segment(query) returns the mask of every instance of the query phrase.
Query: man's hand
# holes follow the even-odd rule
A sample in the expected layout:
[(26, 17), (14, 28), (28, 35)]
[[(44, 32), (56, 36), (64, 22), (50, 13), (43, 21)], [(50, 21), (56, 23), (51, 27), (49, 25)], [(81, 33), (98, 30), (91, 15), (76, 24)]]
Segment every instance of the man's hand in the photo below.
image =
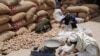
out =
[(75, 53), (80, 52), (76, 49), (72, 52)]
[(62, 52), (60, 55), (61, 56), (66, 56), (67, 54), (67, 52), (63, 51)]

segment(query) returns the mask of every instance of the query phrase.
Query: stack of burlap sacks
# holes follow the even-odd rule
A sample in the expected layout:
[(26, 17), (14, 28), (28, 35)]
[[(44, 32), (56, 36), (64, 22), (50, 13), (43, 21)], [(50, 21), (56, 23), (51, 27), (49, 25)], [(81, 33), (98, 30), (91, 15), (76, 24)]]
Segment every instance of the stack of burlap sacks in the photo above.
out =
[(56, 4), (54, 0), (0, 0), (0, 41), (4, 41), (11, 38), (11, 37), (25, 33), (30, 32), (33, 30), (34, 30), (36, 24), (33, 22), (38, 18), (36, 17), (42, 16), (40, 17), (45, 17), (46, 15), (47, 14), (48, 14), (52, 17), (53, 12), (56, 6)]
[(53, 16), (54, 9), (56, 8), (56, 4), (55, 0), (24, 0), (27, 1), (31, 1), (36, 3), (38, 7), (38, 10), (45, 10), (49, 15), (51, 19), (51, 21), (52, 23), (54, 19)]
[(99, 6), (95, 4), (84, 4), (80, 3), (80, 0), (62, 0), (61, 2), (65, 9), (64, 13), (68, 13), (68, 12), (77, 17), (81, 17), (82, 18), (86, 20), (84, 21), (87, 21), (91, 18), (97, 15), (98, 14)]

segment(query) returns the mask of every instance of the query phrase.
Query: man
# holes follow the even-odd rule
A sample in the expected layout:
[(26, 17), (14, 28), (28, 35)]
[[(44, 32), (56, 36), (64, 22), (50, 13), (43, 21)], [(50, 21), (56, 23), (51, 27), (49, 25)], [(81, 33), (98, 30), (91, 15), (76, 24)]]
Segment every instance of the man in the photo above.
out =
[(50, 19), (49, 15), (44, 16), (46, 17), (38, 17), (40, 18), (36, 20), (37, 26), (36, 24), (35, 31), (36, 33), (40, 33), (47, 32), (48, 29), (52, 29), (52, 26), (50, 22)]
[(91, 37), (87, 35), (83, 32), (73, 32), (69, 34), (66, 38), (67, 41), (66, 42), (67, 45), (72, 47), (67, 50), (67, 48), (65, 52), (64, 49), (62, 53), (60, 53), (61, 56), (65, 56), (63, 55), (68, 54), (74, 51), (75, 51), (74, 54), (75, 52), (75, 56), (99, 56), (99, 48), (96, 42), (96, 40), (95, 40)]
[(66, 16), (62, 14), (64, 13), (63, 12), (64, 10), (60, 8), (56, 8), (54, 11), (53, 15), (55, 20), (58, 22), (59, 22)]
[(61, 28), (61, 26), (64, 21), (65, 27), (64, 27), (66, 30), (73, 29), (77, 28), (77, 24), (76, 26), (77, 22), (74, 16), (73, 16), (68, 13), (65, 17), (61, 20), (59, 28), (60, 26)]

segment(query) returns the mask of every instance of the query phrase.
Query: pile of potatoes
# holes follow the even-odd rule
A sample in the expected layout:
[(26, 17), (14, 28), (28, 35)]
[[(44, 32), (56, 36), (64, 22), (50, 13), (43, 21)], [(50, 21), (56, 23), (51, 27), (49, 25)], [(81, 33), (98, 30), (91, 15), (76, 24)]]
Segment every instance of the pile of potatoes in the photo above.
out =
[(14, 37), (11, 39), (4, 42), (4, 46), (2, 50), (4, 50), (4, 52), (8, 53), (12, 51), (16, 51), (20, 49), (27, 49), (31, 48), (35, 46), (43, 46), (43, 44), (45, 40), (54, 38), (54, 36), (56, 36), (61, 29), (59, 27), (58, 29), (58, 24), (53, 24), (53, 29), (52, 30), (47, 32), (48, 33), (38, 34), (34, 32), (30, 33), (24, 33), (23, 35), (19, 35), (15, 37)]

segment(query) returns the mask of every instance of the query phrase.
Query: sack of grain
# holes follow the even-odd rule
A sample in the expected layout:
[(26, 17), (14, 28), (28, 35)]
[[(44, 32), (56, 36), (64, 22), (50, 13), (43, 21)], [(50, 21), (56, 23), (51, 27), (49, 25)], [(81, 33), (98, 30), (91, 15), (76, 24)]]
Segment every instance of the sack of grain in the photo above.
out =
[(12, 22), (16, 22), (21, 20), (25, 18), (26, 14), (25, 12), (21, 12), (19, 13), (18, 13), (13, 16), (12, 16), (11, 20)]
[(54, 10), (56, 8), (56, 4), (55, 0), (45, 0), (45, 2), (48, 6), (53, 8)]
[(72, 7), (68, 7), (67, 10), (69, 12), (75, 13), (76, 12), (80, 12), (89, 13), (89, 8), (85, 6), (70, 6)]
[(36, 20), (37, 16), (38, 15), (35, 15), (32, 17), (33, 18), (28, 21), (25, 22), (27, 22), (26, 25), (28, 25), (32, 23)]
[(13, 28), (9, 23), (7, 23), (0, 26), (0, 32), (2, 32), (10, 30)]
[(0, 25), (4, 24), (10, 21), (11, 17), (8, 15), (1, 15), (0, 18)]
[(4, 5), (5, 4), (0, 3), (0, 14), (5, 14), (10, 12), (10, 8), (9, 10), (8, 6)]
[(22, 27), (26, 25), (26, 21), (24, 20), (23, 20), (16, 22), (12, 23), (12, 25), (13, 29), (17, 30)]
[(89, 19), (88, 15), (85, 13), (78, 13), (78, 17), (82, 18), (86, 21), (90, 20)]
[(33, 17), (36, 12), (37, 8), (35, 7), (31, 8), (28, 12), (27, 10), (26, 17), (27, 22), (28, 21)]
[(78, 0), (63, 0), (61, 1), (62, 5), (63, 3), (70, 4), (77, 4)]
[(37, 4), (38, 5), (42, 5), (40, 4), (44, 3), (44, 0), (23, 0), (26, 1), (31, 1)]
[(45, 10), (48, 12), (48, 15), (53, 15), (54, 11), (53, 9), (49, 10)]
[(41, 10), (37, 12), (37, 16), (44, 16), (48, 14), (48, 12), (44, 10)]
[(16, 35), (19, 35), (30, 32), (28, 31), (29, 30), (24, 27), (20, 28), (16, 33)]
[(44, 3), (39, 6), (38, 7), (39, 10), (46, 10), (45, 3)]
[(28, 11), (30, 8), (38, 6), (36, 5), (37, 4), (30, 1), (21, 1), (20, 4), (12, 8), (11, 9), (11, 14), (15, 14), (15, 13)]
[(80, 8), (80, 12), (83, 12), (89, 14), (89, 8), (85, 6), (81, 6)]
[(96, 10), (90, 8), (89, 10), (90, 14), (96, 13)]
[(11, 1), (7, 0), (0, 0), (0, 3), (2, 3), (8, 6), (12, 6), (16, 5), (21, 1), (19, 0), (9, 0)]
[(95, 4), (84, 4), (81, 6), (86, 6), (92, 9), (97, 9), (95, 10), (99, 9), (99, 6)]
[(5, 41), (9, 39), (15, 35), (15, 32), (11, 31), (9, 31), (2, 33), (0, 36), (0, 41)]
[(39, 6), (39, 10), (44, 10), (55, 9), (51, 7), (45, 3), (44, 3)]
[(36, 25), (37, 24), (29, 24), (27, 27), (30, 32), (34, 30)]

